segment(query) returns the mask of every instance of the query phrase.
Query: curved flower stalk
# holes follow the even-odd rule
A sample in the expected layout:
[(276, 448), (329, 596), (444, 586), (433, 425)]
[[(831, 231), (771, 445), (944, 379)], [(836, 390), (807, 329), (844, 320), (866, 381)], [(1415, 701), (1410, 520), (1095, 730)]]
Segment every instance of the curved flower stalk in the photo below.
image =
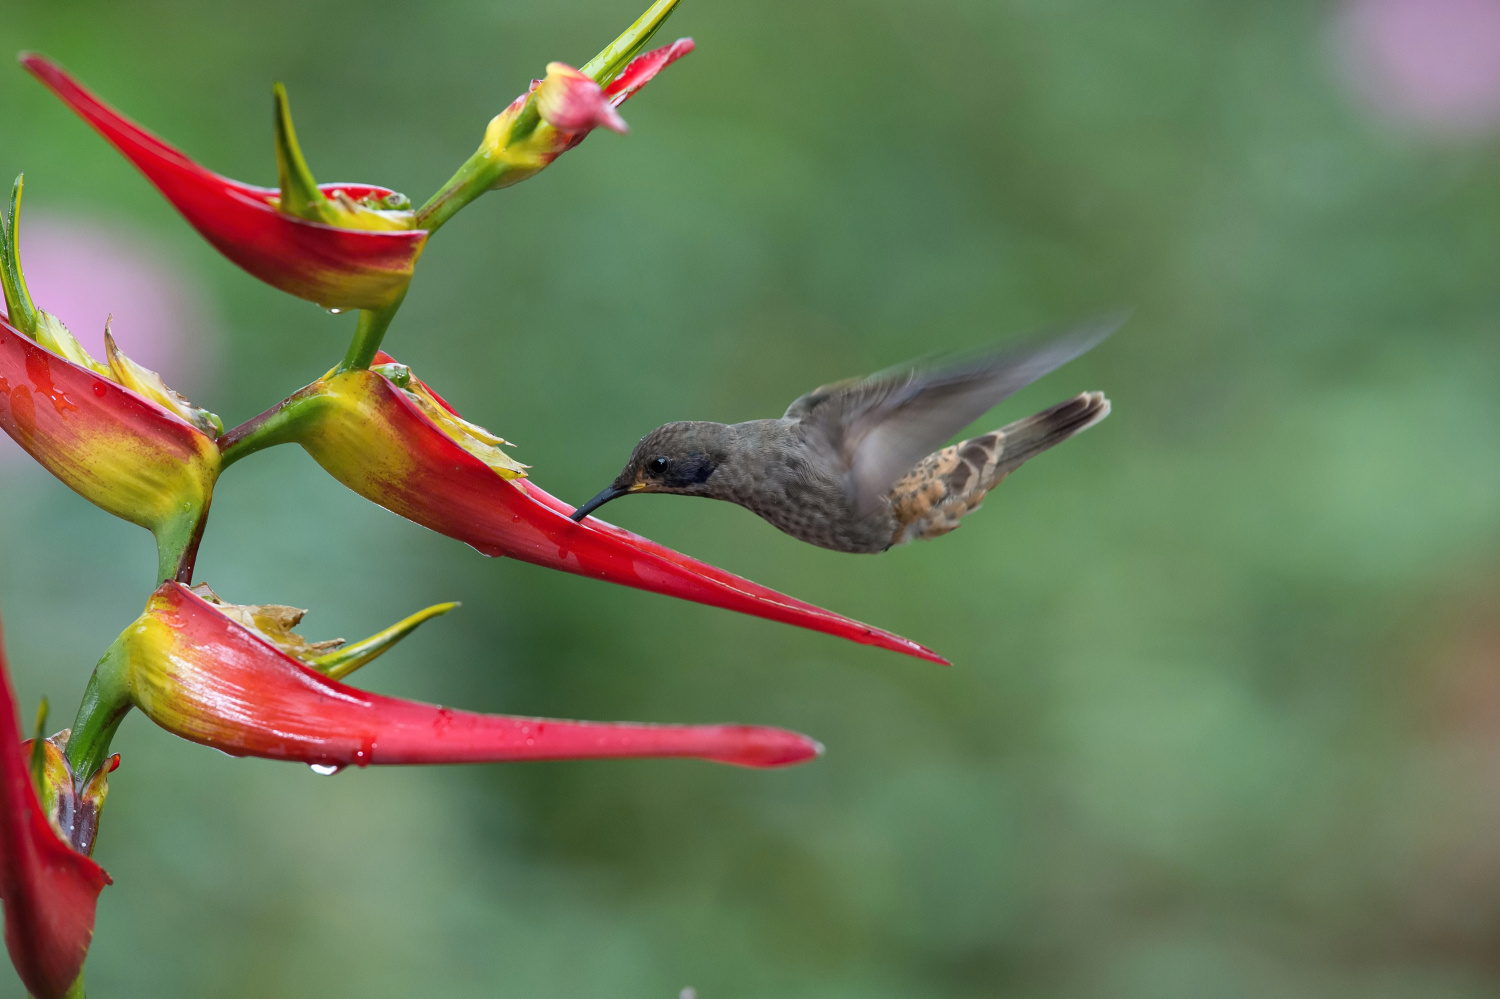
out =
[(217, 416), (197, 408), (167, 387), (157, 374), (125, 358), (106, 329), (107, 364), (94, 360), (57, 318), (35, 307), (28, 294), (18, 258), (18, 212), (22, 188), (19, 177), (13, 190), (9, 225), (0, 224), (0, 273), (9, 319), (0, 319), (0, 428), (66, 485), (107, 512), (152, 531), (158, 543), (160, 579), (170, 578), (191, 568), (220, 468), (220, 455), (215, 440), (223, 428)]
[[(37, 999), (57, 999), (69, 995), (82, 996), (80, 974), (92, 937), (98, 895), (111, 880), (106, 872), (83, 853), (66, 843), (49, 819), (49, 811), (55, 819), (60, 809), (48, 809), (38, 799), (26, 747), (21, 743), (15, 698), (3, 653), (0, 649), (0, 896), (4, 902), (5, 940), (11, 959), (28, 991)], [(60, 772), (66, 780), (66, 764), (47, 750), (38, 770), (46, 770), (43, 784), (55, 804), (62, 795), (73, 792), (53, 783)], [(102, 801), (102, 781), (83, 792), (84, 800)]]
[(438, 764), (629, 757), (693, 757), (751, 767), (785, 766), (814, 758), (822, 748), (808, 737), (780, 729), (730, 725), (678, 726), (578, 722), (473, 713), (367, 693), (329, 678), (336, 669), (318, 648), (288, 631), (301, 614), (288, 608), (240, 607), (224, 604), (210, 591), (169, 581), (154, 593), (143, 615), (123, 633), (100, 664), (90, 685), (90, 708), (80, 715), (78, 765), (85, 774), (96, 770), (109, 737), (130, 704), (136, 706), (167, 731), (227, 753), (302, 762), (329, 773), (350, 765)]
[(946, 660), (915, 642), (790, 597), (677, 552), (593, 517), (577, 524), (568, 518), (574, 509), (525, 478), (525, 468), (498, 448), (505, 441), (466, 421), (406, 368), (381, 352), (373, 369), (333, 372), (220, 439), (226, 466), (259, 449), (281, 443), (298, 443), (333, 477), (362, 496), (418, 524), (466, 543), (488, 556), (508, 556), (527, 562), (786, 623), (945, 664)]
[(277, 148), (281, 188), (263, 188), (223, 177), (200, 165), (100, 100), (57, 64), (37, 53), (22, 53), (20, 63), (131, 161), (201, 235), (234, 263), (272, 286), (330, 309), (382, 309), (401, 300), (428, 234), (416, 225), (405, 196), (384, 187), (365, 184), (314, 184), (296, 142), (284, 91), (278, 85), (275, 94)]

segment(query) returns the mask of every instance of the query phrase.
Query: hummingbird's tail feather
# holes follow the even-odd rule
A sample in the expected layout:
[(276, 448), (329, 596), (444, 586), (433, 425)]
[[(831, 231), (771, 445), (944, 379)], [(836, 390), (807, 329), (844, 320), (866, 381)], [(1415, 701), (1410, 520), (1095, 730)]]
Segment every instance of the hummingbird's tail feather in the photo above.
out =
[(1103, 420), (1110, 413), (1110, 403), (1103, 393), (1090, 391), (989, 433), (952, 445), (926, 457), (895, 485), (889, 497), (899, 526), (892, 545), (940, 536), (959, 527), (962, 518), (979, 507), (987, 493), (1024, 462)]

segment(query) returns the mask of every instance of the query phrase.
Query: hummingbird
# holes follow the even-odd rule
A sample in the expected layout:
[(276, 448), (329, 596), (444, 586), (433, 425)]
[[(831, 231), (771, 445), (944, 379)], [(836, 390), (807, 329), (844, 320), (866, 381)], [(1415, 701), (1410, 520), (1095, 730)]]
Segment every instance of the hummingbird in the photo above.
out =
[(1113, 316), (1019, 347), (1002, 348), (942, 364), (911, 364), (817, 388), (793, 402), (782, 417), (732, 424), (698, 421), (668, 423), (643, 436), (616, 480), (571, 515), (578, 522), (609, 501), (634, 493), (672, 493), (725, 500), (743, 506), (794, 538), (831, 550), (853, 553), (877, 553), (913, 540), (933, 538), (954, 531), (1000, 481), (1026, 461), (1105, 419), (1111, 404), (1102, 392), (1086, 392), (988, 433), (943, 447), (956, 433), (1010, 395), (1097, 345), (1123, 323), (1125, 317)]

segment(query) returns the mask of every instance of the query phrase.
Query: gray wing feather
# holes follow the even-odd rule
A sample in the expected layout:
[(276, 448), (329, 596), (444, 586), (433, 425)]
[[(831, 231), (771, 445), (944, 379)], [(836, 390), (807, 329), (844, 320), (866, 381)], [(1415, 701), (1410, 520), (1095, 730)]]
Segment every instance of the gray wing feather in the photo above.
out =
[(823, 435), (844, 463), (846, 488), (862, 514), (874, 510), (902, 476), (959, 431), (1010, 395), (1092, 348), (1121, 326), (1128, 315), (1115, 313), (1053, 337), (929, 369), (908, 367), (821, 387), (793, 402), (784, 418), (799, 420), (803, 427)]

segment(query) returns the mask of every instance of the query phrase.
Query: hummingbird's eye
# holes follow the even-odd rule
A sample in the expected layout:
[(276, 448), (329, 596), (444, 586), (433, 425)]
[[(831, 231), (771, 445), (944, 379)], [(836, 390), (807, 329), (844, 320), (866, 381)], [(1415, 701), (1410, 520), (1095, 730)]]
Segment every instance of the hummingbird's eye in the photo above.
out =
[(648, 461), (648, 467), (653, 473), (660, 474), (665, 473), (670, 466), (670, 459), (665, 456), (658, 456)]

